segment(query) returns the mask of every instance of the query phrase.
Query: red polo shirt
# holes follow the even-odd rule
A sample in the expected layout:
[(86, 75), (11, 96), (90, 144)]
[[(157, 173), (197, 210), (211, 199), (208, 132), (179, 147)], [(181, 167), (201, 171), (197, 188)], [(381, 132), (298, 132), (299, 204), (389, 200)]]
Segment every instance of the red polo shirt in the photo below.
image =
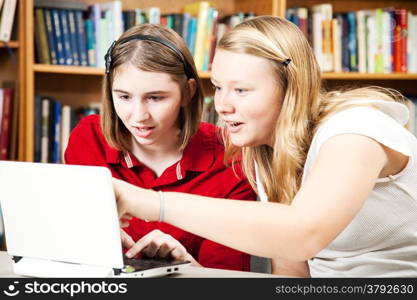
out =
[[(167, 168), (160, 177), (130, 153), (124, 153), (109, 147), (102, 134), (98, 115), (93, 115), (83, 119), (72, 132), (65, 153), (65, 163), (74, 164), (104, 166), (110, 169), (114, 177), (122, 179), (132, 184), (145, 188), (150, 188), (156, 190), (183, 192), (213, 197), (245, 200), (243, 199), (253, 200), (257, 197), (245, 178), (240, 174), (239, 179), (230, 167), (226, 167), (223, 162), (224, 149), (218, 138), (215, 125), (205, 123), (201, 123), (199, 130), (191, 139), (184, 152), (181, 160)], [(163, 222), (146, 222), (134, 217), (125, 231), (136, 241), (152, 230), (157, 229), (172, 236), (179, 241), (200, 264), (206, 267), (248, 271), (250, 267), (250, 256), (246, 254), (205, 239)], [(216, 230), (223, 230), (213, 221), (213, 226), (217, 227)]]

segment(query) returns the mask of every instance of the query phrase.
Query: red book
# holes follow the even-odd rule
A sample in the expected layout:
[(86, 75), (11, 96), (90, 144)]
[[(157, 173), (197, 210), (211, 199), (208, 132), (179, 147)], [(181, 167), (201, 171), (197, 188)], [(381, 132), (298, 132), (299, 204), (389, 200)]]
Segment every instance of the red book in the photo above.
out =
[(6, 160), (8, 156), (9, 145), (10, 139), (10, 126), (11, 122), (12, 106), (13, 90), (9, 88), (3, 88), (3, 109), (1, 121), (2, 122), (1, 126), (0, 139), (0, 160)]
[(394, 12), (394, 29), (393, 36), (394, 68), (394, 72), (400, 72), (404, 73), (407, 72), (407, 9), (396, 9)]

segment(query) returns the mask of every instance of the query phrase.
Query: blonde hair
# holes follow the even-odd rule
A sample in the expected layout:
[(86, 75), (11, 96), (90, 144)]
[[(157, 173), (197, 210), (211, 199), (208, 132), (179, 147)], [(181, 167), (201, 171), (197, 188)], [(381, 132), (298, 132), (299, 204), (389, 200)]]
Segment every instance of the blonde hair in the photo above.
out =
[[(226, 148), (225, 159), (235, 161), (238, 155), (242, 154), (243, 169), (252, 186), (256, 191), (256, 184), (254, 173), (254, 162), (258, 164), (259, 173), (267, 195), (270, 201), (290, 204), (300, 187), (303, 170), (308, 150), (316, 129), (330, 114), (355, 104), (353, 100), (368, 98), (390, 101), (402, 100), (401, 95), (397, 91), (376, 87), (371, 87), (325, 93), (321, 86), (321, 73), (313, 52), (306, 38), (297, 26), (282, 18), (270, 16), (261, 16), (244, 21), (222, 37), (218, 44), (218, 48), (232, 52), (248, 54), (267, 59), (273, 68), (277, 83), (282, 89), (284, 93), (281, 110), (274, 129), (274, 144), (273, 148), (266, 145), (239, 148), (233, 145), (225, 132), (224, 136)], [(285, 62), (288, 57), (292, 61), (286, 66)]]
[(102, 131), (106, 140), (110, 146), (118, 150), (125, 151), (131, 151), (131, 135), (117, 115), (114, 108), (112, 96), (112, 87), (115, 73), (118, 67), (126, 63), (130, 63), (139, 69), (144, 71), (165, 73), (170, 74), (171, 78), (179, 84), (183, 101), (190, 93), (187, 76), (185, 72), (186, 64), (188, 64), (187, 72), (196, 80), (196, 91), (192, 98), (187, 101), (187, 105), (181, 107), (179, 114), (178, 120), (180, 131), (180, 150), (184, 149), (193, 135), (197, 132), (201, 118), (203, 101), (203, 97), (202, 86), (192, 56), (187, 47), (183, 39), (174, 31), (170, 29), (159, 25), (147, 24), (141, 24), (133, 27), (126, 31), (119, 39), (120, 40), (137, 35), (149, 35), (166, 41), (172, 44), (180, 51), (183, 56), (185, 61), (183, 62), (177, 53), (165, 46), (151, 41), (133, 39), (127, 42), (121, 43), (116, 43), (111, 53), (111, 67), (108, 74), (105, 74), (103, 82), (103, 92), (104, 98), (102, 102), (101, 119), (101, 125)]

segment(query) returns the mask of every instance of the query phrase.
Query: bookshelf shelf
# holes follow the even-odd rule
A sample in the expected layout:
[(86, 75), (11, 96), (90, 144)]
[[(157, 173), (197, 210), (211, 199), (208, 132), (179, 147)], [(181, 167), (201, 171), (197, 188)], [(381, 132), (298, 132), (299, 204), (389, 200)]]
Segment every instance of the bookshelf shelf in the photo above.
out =
[(93, 67), (71, 66), (54, 65), (40, 64), (34, 64), (34, 71), (40, 73), (54, 73), (63, 74), (86, 75), (96, 75), (100, 76), (104, 74), (104, 69), (102, 68)]
[(20, 47), (20, 43), (17, 41), (12, 41), (8, 42), (0, 42), (0, 48), (7, 48), (5, 47), (14, 48), (18, 48)]
[(397, 73), (384, 74), (374, 73), (365, 73), (348, 72), (344, 73), (323, 73), (322, 78), (326, 80), (417, 80), (417, 74)]
[[(87, 75), (100, 76), (104, 75), (104, 68), (90, 67), (72, 66), (54, 65), (38, 64), (34, 64), (34, 72), (41, 73), (53, 73), (58, 74), (81, 75)], [(210, 79), (211, 73), (209, 72), (199, 72), (200, 78), (205, 79)]]

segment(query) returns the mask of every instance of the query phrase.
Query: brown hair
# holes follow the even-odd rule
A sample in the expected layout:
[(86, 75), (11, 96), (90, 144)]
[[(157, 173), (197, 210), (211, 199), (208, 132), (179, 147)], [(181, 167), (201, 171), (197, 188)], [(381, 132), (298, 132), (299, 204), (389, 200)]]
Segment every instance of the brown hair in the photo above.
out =
[(178, 120), (180, 131), (180, 150), (184, 149), (192, 136), (197, 132), (201, 118), (203, 99), (203, 95), (201, 83), (192, 56), (187, 48), (183, 39), (174, 31), (170, 29), (159, 25), (149, 24), (142, 24), (133, 27), (126, 31), (118, 40), (119, 41), (137, 35), (147, 35), (164, 40), (177, 48), (181, 53), (185, 61), (174, 51), (164, 45), (152, 41), (133, 39), (129, 41), (121, 43), (116, 42), (111, 52), (111, 68), (109, 68), (109, 72), (104, 75), (103, 86), (103, 92), (104, 98), (102, 103), (101, 118), (101, 125), (102, 131), (106, 140), (110, 146), (118, 150), (125, 151), (131, 151), (131, 134), (116, 114), (113, 103), (112, 94), (112, 88), (115, 72), (118, 67), (126, 63), (131, 63), (139, 69), (144, 71), (155, 72), (160, 72), (170, 74), (172, 79), (179, 84), (183, 100), (190, 94), (187, 76), (185, 70), (196, 80), (196, 90), (192, 98), (187, 101), (187, 105), (180, 109)]

